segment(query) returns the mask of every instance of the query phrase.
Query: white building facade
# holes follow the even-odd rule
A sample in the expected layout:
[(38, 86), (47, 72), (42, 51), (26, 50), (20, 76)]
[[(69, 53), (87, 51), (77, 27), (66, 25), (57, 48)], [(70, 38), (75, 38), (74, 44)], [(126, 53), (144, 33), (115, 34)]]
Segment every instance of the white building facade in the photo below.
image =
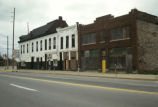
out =
[(20, 59), (21, 65), (20, 63), (21, 68), (28, 69), (45, 69), (64, 70), (77, 70), (78, 56), (78, 37), (77, 24), (75, 24), (75, 25), (67, 27), (61, 28), (56, 28), (56, 33), (51, 34), (43, 36), (34, 39), (23, 41), (25, 42), (19, 42), (20, 50)]

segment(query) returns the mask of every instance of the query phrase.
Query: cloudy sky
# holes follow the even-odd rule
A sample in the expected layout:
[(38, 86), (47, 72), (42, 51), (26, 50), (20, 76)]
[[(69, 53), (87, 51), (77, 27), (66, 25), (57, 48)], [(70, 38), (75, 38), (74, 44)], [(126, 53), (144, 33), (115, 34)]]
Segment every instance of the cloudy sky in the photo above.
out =
[(72, 25), (76, 23), (77, 22), (84, 24), (86, 24), (90, 23), (94, 21), (96, 17), (102, 16), (108, 14), (112, 14), (115, 16), (119, 16), (128, 13), (131, 9), (136, 8), (139, 10), (147, 12), (151, 14), (156, 15), (158, 16), (158, 11), (157, 3), (158, 5), (158, 0), (0, 0), (0, 49), (0, 53), (2, 54), (6, 52), (6, 38), (2, 35), (8, 35), (9, 37), (9, 43), (10, 53), (11, 55), (12, 41), (12, 23), (13, 9), (15, 6), (16, 10), (15, 33), (15, 48), (18, 49), (18, 44), (19, 36), (26, 34), (27, 34), (27, 22), (29, 22), (30, 30), (43, 25), (53, 20), (58, 18), (58, 16), (62, 16), (64, 20), (66, 20), (68, 24), (68, 25)]

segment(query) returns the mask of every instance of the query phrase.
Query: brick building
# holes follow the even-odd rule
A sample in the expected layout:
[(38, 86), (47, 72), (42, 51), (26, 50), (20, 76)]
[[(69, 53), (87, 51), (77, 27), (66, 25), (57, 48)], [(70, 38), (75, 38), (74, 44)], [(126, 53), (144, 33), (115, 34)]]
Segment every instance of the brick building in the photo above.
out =
[(107, 64), (106, 68), (110, 70), (118, 69), (120, 70), (124, 70), (128, 72), (130, 72), (134, 70), (140, 71), (149, 70), (154, 70), (158, 69), (158, 42), (158, 17), (150, 14), (133, 9), (127, 14), (122, 16), (116, 17), (112, 16), (111, 14), (104, 16), (96, 18), (97, 19), (93, 23), (86, 25), (79, 24), (78, 27), (79, 37), (78, 35), (79, 45), (79, 66), (81, 70), (95, 70), (102, 69), (102, 60), (105, 59), (107, 63)]

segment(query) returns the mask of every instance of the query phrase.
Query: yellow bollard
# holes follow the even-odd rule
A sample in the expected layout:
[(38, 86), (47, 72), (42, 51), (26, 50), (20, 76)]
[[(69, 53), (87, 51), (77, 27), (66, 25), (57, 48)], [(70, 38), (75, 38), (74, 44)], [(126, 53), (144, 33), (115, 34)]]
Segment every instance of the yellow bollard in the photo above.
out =
[(102, 72), (105, 73), (106, 71), (106, 60), (102, 60)]

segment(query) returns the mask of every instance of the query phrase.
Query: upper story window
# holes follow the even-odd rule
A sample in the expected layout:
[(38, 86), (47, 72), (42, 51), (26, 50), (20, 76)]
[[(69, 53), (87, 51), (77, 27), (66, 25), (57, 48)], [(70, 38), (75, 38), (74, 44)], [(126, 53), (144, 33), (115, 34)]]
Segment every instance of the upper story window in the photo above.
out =
[(21, 55), (22, 53), (22, 44), (21, 46)]
[(36, 43), (36, 50), (38, 53), (38, 40)]
[(23, 53), (25, 53), (25, 45), (23, 45)]
[(105, 31), (101, 31), (99, 34), (100, 40), (100, 42), (105, 42)]
[(69, 48), (69, 36), (66, 36), (66, 48)]
[(63, 37), (59, 38), (61, 39), (60, 42), (60, 48), (63, 49)]
[(47, 50), (47, 39), (45, 39), (45, 50)]
[(42, 51), (42, 39), (40, 42), (40, 51)]
[(28, 52), (29, 49), (28, 48), (28, 43), (27, 46), (27, 54)]
[(126, 39), (130, 38), (130, 34), (129, 31), (130, 33), (130, 28), (128, 27), (124, 27), (122, 28), (118, 28), (112, 29), (110, 33), (111, 33), (110, 39), (113, 40)]
[(87, 44), (96, 43), (96, 33), (89, 33), (91, 34), (82, 35), (82, 44)]
[(51, 50), (51, 38), (49, 38), (49, 50)]
[(56, 37), (54, 37), (53, 40), (53, 49), (56, 49)]
[(32, 41), (32, 53), (34, 50), (34, 43)]
[(75, 47), (75, 35), (73, 33), (72, 38), (72, 47)]

